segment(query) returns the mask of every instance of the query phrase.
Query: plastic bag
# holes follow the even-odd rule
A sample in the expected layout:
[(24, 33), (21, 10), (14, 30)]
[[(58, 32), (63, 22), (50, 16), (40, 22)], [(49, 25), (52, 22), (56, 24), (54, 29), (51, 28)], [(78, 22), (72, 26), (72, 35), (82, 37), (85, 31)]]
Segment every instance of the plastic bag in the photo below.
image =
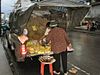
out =
[(72, 48), (68, 46), (67, 47), (67, 51), (70, 52), (74, 51), (74, 48)]

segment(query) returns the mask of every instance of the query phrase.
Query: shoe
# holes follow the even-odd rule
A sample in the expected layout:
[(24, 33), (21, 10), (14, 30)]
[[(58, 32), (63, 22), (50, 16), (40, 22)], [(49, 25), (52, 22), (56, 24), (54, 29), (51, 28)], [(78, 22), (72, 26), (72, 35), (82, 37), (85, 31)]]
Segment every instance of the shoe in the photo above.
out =
[(75, 74), (77, 73), (77, 69), (73, 68), (72, 67), (69, 71), (70, 73)]
[(54, 74), (56, 75), (60, 75), (60, 72), (53, 71)]
[(67, 72), (65, 73), (64, 74), (64, 75), (68, 75), (68, 72)]

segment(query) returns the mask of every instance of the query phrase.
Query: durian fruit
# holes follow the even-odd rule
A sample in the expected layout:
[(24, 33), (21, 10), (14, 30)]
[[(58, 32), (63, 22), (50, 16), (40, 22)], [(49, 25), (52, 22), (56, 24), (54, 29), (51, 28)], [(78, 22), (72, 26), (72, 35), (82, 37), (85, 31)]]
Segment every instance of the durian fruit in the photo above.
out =
[(26, 46), (31, 46), (33, 44), (31, 42), (27, 42)]
[(29, 50), (30, 53), (35, 53), (35, 52), (34, 48), (30, 47)]
[(52, 50), (51, 49), (50, 45), (46, 46), (43, 46), (39, 44), (36, 40), (32, 41), (28, 41), (26, 44), (27, 49), (30, 54), (32, 53), (37, 54), (43, 54), (48, 53)]

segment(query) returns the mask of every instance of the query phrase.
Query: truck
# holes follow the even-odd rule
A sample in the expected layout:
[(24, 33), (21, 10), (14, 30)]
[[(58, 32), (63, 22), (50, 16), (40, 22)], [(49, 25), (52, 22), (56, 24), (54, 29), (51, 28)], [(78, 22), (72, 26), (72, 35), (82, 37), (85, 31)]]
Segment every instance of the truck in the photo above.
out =
[(15, 56), (16, 62), (24, 62), (26, 58), (30, 58), (38, 55), (42, 55), (47, 53), (51, 53), (51, 49), (50, 44), (44, 46), (40, 44), (39, 45), (39, 41), (44, 34), (46, 29), (46, 23), (52, 20), (55, 20), (56, 24), (57, 22), (59, 26), (63, 28), (67, 31), (68, 29), (70, 30), (74, 28), (75, 26), (80, 24), (80, 22), (84, 17), (88, 11), (90, 7), (89, 5), (75, 3), (71, 1), (61, 0), (57, 0), (48, 1), (50, 0), (37, 2), (32, 1), (32, 2), (28, 0), (18, 0), (14, 7), (14, 10), (10, 13), (9, 20), (10, 31), (6, 33), (7, 46), (11, 52), (12, 51)]

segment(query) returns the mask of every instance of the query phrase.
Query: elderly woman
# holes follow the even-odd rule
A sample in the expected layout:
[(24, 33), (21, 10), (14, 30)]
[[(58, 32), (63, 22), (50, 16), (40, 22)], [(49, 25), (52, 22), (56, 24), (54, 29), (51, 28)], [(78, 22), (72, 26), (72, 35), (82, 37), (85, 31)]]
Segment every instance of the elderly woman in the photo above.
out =
[[(67, 34), (64, 29), (58, 27), (58, 25), (54, 22), (50, 22), (48, 26), (49, 27), (51, 28), (47, 36), (46, 37), (46, 41), (47, 43), (51, 42), (51, 50), (53, 51), (54, 55), (53, 55), (56, 60), (56, 62), (54, 64), (54, 74), (57, 75), (62, 75), (59, 73), (64, 73), (62, 74), (64, 75), (66, 73), (67, 69), (67, 49), (68, 45), (70, 49), (71, 48), (71, 44), (67, 36)], [(63, 72), (60, 70), (61, 64), (60, 66), (60, 61), (62, 61), (63, 65), (62, 63), (63, 71)]]

